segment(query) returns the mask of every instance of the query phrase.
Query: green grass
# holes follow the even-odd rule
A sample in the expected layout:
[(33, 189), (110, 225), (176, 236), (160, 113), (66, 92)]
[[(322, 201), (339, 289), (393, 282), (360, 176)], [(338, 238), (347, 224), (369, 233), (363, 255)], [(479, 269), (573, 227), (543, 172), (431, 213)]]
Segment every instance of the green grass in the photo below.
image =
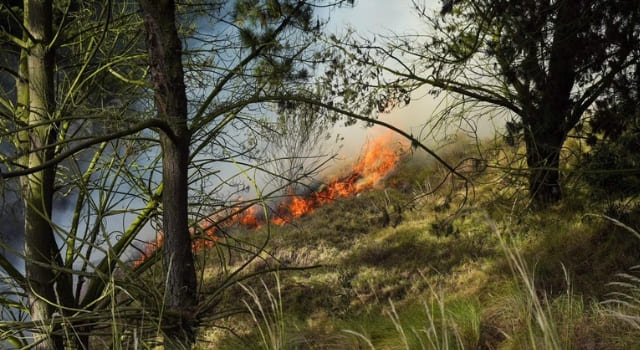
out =
[[(386, 180), (387, 186), (325, 206), (287, 226), (248, 232), (233, 232), (248, 245), (259, 245), (270, 237), (265, 254), (242, 273), (249, 274), (273, 267), (281, 270), (276, 280), (269, 277), (247, 279), (243, 285), (232, 287), (220, 301), (219, 309), (241, 307), (244, 313), (201, 326), (197, 349), (609, 349), (640, 348), (639, 273), (630, 268), (639, 264), (640, 240), (619, 225), (592, 214), (605, 214), (608, 204), (595, 202), (582, 191), (573, 191), (575, 197), (543, 210), (531, 210), (521, 184), (495, 167), (481, 174), (469, 174), (476, 186), (462, 208), (464, 189), (461, 182), (448, 180), (438, 193), (423, 195), (428, 187), (442, 180), (442, 169), (425, 159), (417, 157), (405, 161), (400, 169)], [(213, 259), (207, 259), (205, 285), (214, 284), (227, 272)], [(226, 252), (226, 268), (238, 266), (248, 254)], [(469, 148), (448, 150), (452, 163), (469, 155)], [(640, 216), (629, 211), (624, 218), (635, 223)]]

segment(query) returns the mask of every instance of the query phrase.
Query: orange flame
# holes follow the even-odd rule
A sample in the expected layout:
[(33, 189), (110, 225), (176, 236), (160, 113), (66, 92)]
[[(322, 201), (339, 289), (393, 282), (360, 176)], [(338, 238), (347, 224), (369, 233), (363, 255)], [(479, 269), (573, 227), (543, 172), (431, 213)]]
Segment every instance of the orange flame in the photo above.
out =
[(255, 204), (239, 214), (232, 216), (231, 220), (231, 224), (236, 223), (236, 222), (241, 225), (252, 228), (259, 229), (262, 225), (261, 221), (258, 217), (261, 209), (261, 207)]
[[(304, 197), (290, 193), (286, 199), (278, 206), (270, 220), (273, 225), (284, 225), (292, 220), (313, 212), (317, 207), (328, 204), (338, 199), (356, 195), (375, 186), (394, 169), (407, 147), (407, 142), (394, 141), (390, 133), (376, 139), (367, 146), (363, 156), (347, 175), (330, 181), (318, 191)], [(211, 247), (219, 238), (217, 234), (217, 226), (222, 225), (229, 227), (237, 224), (249, 228), (260, 229), (264, 222), (261, 216), (262, 206), (254, 205), (244, 209), (242, 203), (233, 210), (241, 212), (230, 216), (223, 224), (213, 217), (206, 218), (198, 224), (198, 232), (192, 228), (190, 234), (198, 237), (192, 241), (192, 250), (197, 251)], [(149, 242), (145, 244), (141, 257), (133, 263), (134, 268), (138, 266), (154, 253), (163, 244), (163, 238), (160, 233), (155, 242)], [(200, 231), (203, 236), (197, 236)]]
[(291, 195), (288, 200), (280, 204), (275, 217), (270, 222), (277, 225), (284, 225), (291, 220), (312, 212), (319, 206), (330, 203), (339, 198), (349, 197), (357, 194), (374, 186), (394, 169), (400, 159), (402, 154), (407, 147), (407, 143), (395, 142), (391, 134), (386, 134), (369, 144), (360, 160), (347, 175), (331, 181), (319, 191), (305, 197)]

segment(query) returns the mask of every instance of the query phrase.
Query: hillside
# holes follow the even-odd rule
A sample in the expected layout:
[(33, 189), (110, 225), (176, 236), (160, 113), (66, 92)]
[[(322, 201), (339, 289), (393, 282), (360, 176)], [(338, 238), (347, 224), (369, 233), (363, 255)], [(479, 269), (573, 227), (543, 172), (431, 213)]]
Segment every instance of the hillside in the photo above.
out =
[[(444, 178), (445, 170), (422, 155), (405, 156), (396, 169), (374, 188), (349, 198), (340, 198), (282, 226), (268, 225), (259, 229), (231, 228), (214, 248), (199, 252), (199, 260), (208, 262), (204, 269), (204, 289), (211, 293), (210, 318), (204, 320), (198, 335), (197, 349), (627, 349), (640, 348), (639, 301), (640, 285), (633, 267), (639, 263), (640, 241), (631, 228), (601, 216), (605, 213), (627, 223), (638, 222), (637, 206), (599, 201), (576, 189), (564, 203), (543, 209), (532, 209), (518, 177), (506, 175), (501, 166), (507, 157), (487, 142), (483, 151), (492, 157), (487, 164), (461, 160), (478, 156), (459, 144), (445, 151), (446, 160), (458, 167), (470, 180), (468, 188), (461, 179), (448, 178), (441, 187), (429, 194)], [(247, 277), (241, 284), (221, 289), (224, 280), (235, 272)], [(240, 269), (254, 252), (259, 252), (249, 265)], [(584, 187), (575, 180), (572, 186)]]

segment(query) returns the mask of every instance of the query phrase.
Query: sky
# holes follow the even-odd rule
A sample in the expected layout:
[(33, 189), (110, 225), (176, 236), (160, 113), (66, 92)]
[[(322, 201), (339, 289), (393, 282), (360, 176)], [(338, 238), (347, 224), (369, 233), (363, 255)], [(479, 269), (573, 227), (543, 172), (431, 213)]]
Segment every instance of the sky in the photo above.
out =
[[(344, 6), (336, 9), (331, 10), (331, 21), (328, 25), (327, 29), (331, 31), (338, 31), (347, 26), (352, 26), (361, 33), (402, 32), (408, 30), (412, 30), (420, 27), (420, 22), (414, 12), (411, 0), (356, 0), (353, 7)], [(439, 0), (430, 0), (426, 1), (416, 0), (416, 2), (420, 4), (424, 3), (430, 7), (437, 8)]]

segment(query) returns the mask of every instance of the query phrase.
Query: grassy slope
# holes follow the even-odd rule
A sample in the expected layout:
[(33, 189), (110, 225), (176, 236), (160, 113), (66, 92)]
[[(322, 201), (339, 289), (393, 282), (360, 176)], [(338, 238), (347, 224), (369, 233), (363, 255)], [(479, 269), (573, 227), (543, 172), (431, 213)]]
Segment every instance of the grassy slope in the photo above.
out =
[[(285, 227), (264, 228), (258, 232), (234, 231), (233, 236), (258, 246), (270, 236), (266, 251), (242, 273), (247, 274), (277, 266), (285, 267), (322, 266), (311, 269), (267, 274), (245, 281), (245, 287), (233, 286), (220, 300), (215, 310), (252, 307), (256, 319), (247, 312), (219, 321), (215, 324), (233, 331), (208, 326), (201, 328), (199, 349), (501, 349), (640, 349), (640, 331), (611, 314), (616, 310), (629, 314), (633, 310), (600, 303), (609, 298), (611, 292), (625, 290), (609, 283), (624, 280), (614, 274), (628, 271), (640, 258), (640, 241), (625, 230), (603, 219), (584, 214), (604, 212), (602, 205), (579, 195), (569, 198), (562, 204), (538, 211), (529, 210), (521, 184), (499, 170), (490, 168), (479, 174), (470, 172), (474, 185), (465, 205), (461, 206), (465, 191), (462, 183), (449, 181), (435, 194), (419, 196), (442, 179), (443, 170), (419, 156), (405, 161), (386, 181), (385, 186), (323, 207)], [(247, 254), (221, 247), (208, 253), (223, 257), (233, 268), (245, 260)], [(205, 285), (213, 290), (216, 284), (227, 272), (217, 264), (210, 263), (205, 270)], [(448, 152), (448, 160), (455, 163), (470, 152), (459, 146)], [(496, 165), (505, 162), (504, 153), (493, 152)]]

